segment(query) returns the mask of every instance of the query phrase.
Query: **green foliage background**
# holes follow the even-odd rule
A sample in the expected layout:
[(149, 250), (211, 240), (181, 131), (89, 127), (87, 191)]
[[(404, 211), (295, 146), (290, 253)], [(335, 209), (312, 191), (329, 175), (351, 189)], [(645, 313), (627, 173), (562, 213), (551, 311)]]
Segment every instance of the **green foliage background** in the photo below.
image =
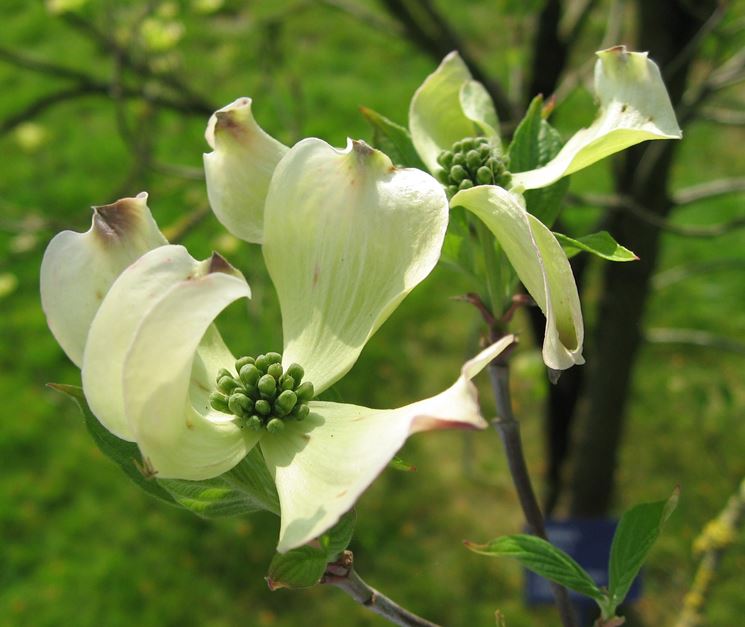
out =
[[(48, 332), (38, 299), (38, 268), (46, 242), (61, 228), (87, 229), (91, 206), (147, 189), (153, 214), (162, 226), (173, 226), (207, 202), (203, 183), (178, 177), (158, 163), (200, 169), (206, 117), (162, 111), (152, 116), (139, 100), (123, 104), (132, 144), (152, 143), (155, 164), (144, 162), (122, 138), (110, 98), (91, 96), (64, 102), (0, 135), (0, 384), (0, 625), (330, 625), (384, 624), (332, 588), (270, 593), (262, 580), (273, 554), (278, 525), (271, 515), (208, 522), (162, 505), (136, 489), (94, 446), (74, 405), (43, 386), (47, 382), (78, 383), (78, 374)], [(668, 624), (676, 613), (695, 566), (689, 546), (703, 524), (716, 513), (745, 471), (745, 390), (742, 385), (745, 300), (742, 277), (745, 230), (711, 240), (665, 236), (664, 254), (647, 317), (647, 327), (697, 328), (731, 338), (730, 351), (665, 344), (647, 344), (635, 376), (634, 395), (619, 477), (618, 511), (633, 503), (663, 498), (677, 482), (683, 487), (680, 506), (651, 555), (640, 612), (650, 624)], [(369, 138), (370, 132), (356, 107), (364, 104), (404, 124), (410, 95), (435, 64), (399, 35), (349, 15), (332, 2), (158, 1), (147, 59), (158, 68), (170, 68), (216, 108), (242, 95), (254, 96), (257, 119), (285, 144), (313, 134), (341, 146), (347, 136)], [(401, 455), (418, 469), (413, 474), (388, 470), (359, 502), (357, 531), (352, 546), (361, 575), (414, 611), (447, 625), (491, 625), (496, 608), (503, 610), (511, 627), (555, 621), (552, 611), (523, 608), (519, 567), (467, 553), (461, 539), (481, 541), (520, 530), (522, 522), (496, 433), (477, 434), (441, 433), (413, 438)], [(476, 351), (479, 326), (474, 311), (448, 298), (473, 288), (453, 270), (442, 265), (404, 304), (378, 333), (339, 390), (346, 400), (374, 406), (394, 406), (437, 392), (455, 377), (463, 358)], [(109, 11), (111, 32), (121, 38), (144, 3), (3, 1), (1, 45), (110, 79), (114, 71), (111, 59), (53, 9), (78, 3), (98, 19)], [(255, 293), (252, 302), (227, 310), (221, 327), (235, 353), (261, 352), (282, 346), (278, 308), (258, 250), (233, 240), (209, 214), (184, 239), (195, 258), (217, 249), (244, 271)], [(518, 43), (526, 21), (513, 2), (463, 1), (451, 18), (495, 77), (514, 79), (525, 60)], [(743, 131), (699, 123), (685, 137), (675, 178), (680, 186), (736, 174), (745, 166)], [(547, 384), (525, 320), (517, 320), (524, 339), (515, 361), (514, 394), (523, 421), (531, 470), (538, 479), (543, 469), (540, 411)], [(35, 99), (68, 83), (0, 61), (0, 120), (16, 115)], [(745, 567), (742, 541), (730, 550), (708, 610), (709, 625), (737, 625), (745, 609), (738, 577)], [(730, 196), (686, 208), (675, 219), (690, 224), (725, 222), (741, 211), (741, 197)], [(557, 109), (556, 123), (565, 134), (592, 119), (592, 97), (580, 89)], [(608, 163), (573, 178), (572, 189), (603, 191)], [(585, 62), (598, 42), (604, 19), (598, 11), (575, 63)], [(568, 222), (581, 234), (596, 210), (580, 207), (569, 212)], [(710, 271), (687, 274), (692, 263)], [(178, 42), (167, 39), (182, 28)]]

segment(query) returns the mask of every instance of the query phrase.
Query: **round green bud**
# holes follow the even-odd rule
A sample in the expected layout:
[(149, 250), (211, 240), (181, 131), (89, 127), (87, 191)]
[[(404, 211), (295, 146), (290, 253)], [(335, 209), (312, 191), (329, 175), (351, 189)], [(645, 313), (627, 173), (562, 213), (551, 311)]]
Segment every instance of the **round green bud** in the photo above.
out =
[(273, 377), (278, 380), (283, 374), (283, 369), (280, 363), (272, 363), (267, 369), (267, 373)]
[(480, 154), (477, 150), (470, 150), (466, 155), (466, 163), (469, 169), (473, 171), (477, 170), (480, 165), (481, 165), (482, 161)]
[(269, 365), (277, 363), (281, 363), (282, 357), (280, 353), (274, 352), (267, 352), (265, 356)]
[(303, 403), (304, 404), (299, 404), (294, 408), (292, 412), (292, 416), (298, 421), (302, 420), (308, 416), (310, 412), (310, 408), (307, 404)]
[(288, 390), (284, 390), (279, 396), (274, 403), (275, 412), (278, 409), (285, 415), (291, 412), (295, 406), (298, 400), (295, 392)]
[(461, 190), (469, 189), (473, 187), (475, 187), (474, 186), (473, 182), (469, 179), (464, 179), (459, 185), (458, 189)]
[(461, 140), (462, 141), (457, 141), (453, 144), (452, 151), (456, 153), (461, 152), (463, 147), (463, 141)]
[(479, 146), (478, 151), (479, 155), (484, 163), (491, 155), (491, 148), (487, 143)]
[(451, 168), (450, 173), (450, 178), (456, 185), (466, 178), (468, 174), (464, 167), (459, 165), (456, 165)]
[(461, 141), (462, 150), (466, 152), (473, 149), (477, 144), (476, 138), (466, 138)]
[(228, 406), (228, 401), (226, 397), (218, 392), (214, 392), (210, 394), (209, 399), (210, 406), (215, 410), (226, 414), (231, 412)]
[(439, 182), (443, 184), (447, 184), (449, 180), (449, 171), (446, 169), (442, 169), (437, 172), (437, 178)]
[(224, 368), (220, 368), (216, 376), (216, 380), (218, 381), (222, 378), (226, 376), (232, 378), (233, 377), (232, 373), (228, 370)]
[(230, 394), (235, 388), (239, 387), (240, 384), (231, 376), (227, 375), (228, 376), (223, 376), (217, 381), (217, 385), (220, 390), (226, 394)]
[(241, 369), (246, 365), (254, 363), (254, 358), (250, 356), (245, 356), (238, 359), (235, 363), (236, 372), (240, 373)]
[(295, 387), (295, 381), (293, 377), (286, 374), (280, 378), (279, 383), (279, 387), (283, 390), (293, 390)]
[(249, 415), (253, 410), (253, 406), (254, 404), (252, 400), (242, 392), (234, 392), (228, 399), (228, 405), (230, 412), (237, 416)]
[(487, 161), (486, 165), (488, 166), (495, 175), (501, 174), (504, 170), (504, 164), (502, 160), (496, 157), (490, 157)]
[(261, 418), (257, 415), (253, 415), (245, 421), (245, 426), (254, 431), (260, 431), (263, 426), (263, 422)]
[(265, 373), (269, 363), (265, 355), (261, 354), (255, 360), (255, 366), (263, 373)]
[(494, 179), (492, 172), (489, 167), (485, 166), (481, 166), (477, 171), (476, 178), (477, 182), (481, 184), (489, 184), (493, 183)]
[(437, 159), (438, 164), (447, 169), (452, 162), (453, 157), (453, 153), (450, 151), (444, 151), (440, 153)]
[(462, 166), (465, 165), (466, 160), (465, 159), (465, 155), (462, 153), (459, 153), (455, 154), (452, 161), (452, 165), (451, 167), (458, 165)]
[(264, 398), (271, 398), (275, 394), (276, 390), (276, 380), (273, 376), (269, 374), (264, 374), (259, 380), (257, 386), (259, 391)]
[(312, 400), (315, 395), (314, 387), (312, 383), (306, 381), (299, 385), (295, 391), (298, 401), (307, 401)]
[(249, 386), (255, 386), (258, 381), (262, 375), (261, 371), (253, 364), (245, 364), (241, 369), (239, 373), (240, 378), (244, 385)]
[(450, 197), (454, 196), (457, 192), (458, 190), (458, 186), (454, 185), (448, 185), (446, 191), (448, 196)]
[(266, 416), (270, 415), (272, 408), (270, 403), (267, 400), (261, 399), (255, 402), (254, 408), (256, 413), (262, 416)]
[(273, 418), (267, 423), (266, 428), (270, 433), (279, 433), (283, 430), (285, 426), (282, 420), (277, 418)]
[(286, 370), (286, 374), (291, 377), (292, 377), (295, 383), (298, 384), (300, 383), (304, 375), (304, 369), (300, 365), (296, 363), (292, 363)]

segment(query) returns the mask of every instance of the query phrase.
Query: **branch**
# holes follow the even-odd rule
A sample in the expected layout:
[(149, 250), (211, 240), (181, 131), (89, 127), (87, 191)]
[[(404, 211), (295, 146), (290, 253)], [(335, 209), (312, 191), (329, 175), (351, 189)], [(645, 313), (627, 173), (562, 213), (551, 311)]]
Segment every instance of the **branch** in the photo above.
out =
[(186, 106), (204, 115), (211, 115), (217, 108), (198, 94), (186, 83), (176, 76), (170, 73), (161, 73), (154, 71), (148, 63), (136, 59), (127, 48), (123, 47), (112, 37), (98, 29), (95, 25), (79, 15), (71, 12), (63, 14), (63, 19), (71, 26), (96, 43), (106, 54), (119, 59), (122, 65), (142, 77), (156, 79), (171, 89), (181, 98), (187, 102)]
[(394, 624), (406, 627), (438, 627), (438, 625), (416, 615), (402, 607), (386, 596), (370, 586), (357, 574), (353, 567), (353, 555), (351, 551), (344, 551), (337, 561), (328, 566), (321, 583), (333, 585), (342, 590), (356, 602)]
[(499, 117), (506, 122), (515, 120), (517, 115), (513, 104), (500, 84), (489, 77), (471, 54), (467, 51), (463, 42), (448, 22), (435, 8), (430, 0), (380, 0), (391, 16), (399, 22), (414, 43), (439, 63), (446, 54), (453, 50), (457, 50), (475, 79), (483, 84), (493, 99)]
[(690, 589), (684, 598), (683, 609), (675, 627), (696, 627), (703, 624), (702, 611), (710, 591), (712, 582), (727, 548), (734, 543), (745, 516), (745, 480), (743, 480), (735, 494), (730, 497), (725, 507), (717, 517), (706, 525), (702, 533), (694, 542), (694, 552), (702, 556), (693, 582)]
[(679, 206), (693, 203), (724, 195), (741, 192), (745, 192), (745, 178), (737, 178), (735, 179), (724, 179), (711, 181), (679, 190), (673, 193), (672, 199), (675, 204)]
[(646, 331), (644, 335), (645, 340), (651, 343), (664, 344), (681, 344), (721, 350), (738, 354), (745, 354), (745, 344), (729, 338), (713, 334), (707, 331), (692, 329), (654, 328)]
[(578, 195), (574, 194), (567, 194), (568, 200), (576, 205), (594, 206), (613, 211), (625, 211), (634, 217), (663, 231), (676, 235), (686, 237), (712, 238), (728, 234), (732, 231), (745, 226), (745, 216), (739, 216), (727, 222), (718, 224), (702, 226), (695, 226), (677, 225), (651, 212), (631, 198), (626, 196), (595, 194)]
[(700, 112), (699, 117), (704, 120), (724, 125), (739, 126), (745, 125), (745, 111), (715, 107), (704, 107)]
[[(548, 541), (543, 516), (532, 486), (525, 459), (520, 433), (520, 425), (512, 410), (512, 405), (509, 387), (509, 365), (507, 359), (508, 354), (503, 353), (487, 367), (496, 403), (497, 417), (491, 424), (501, 437), (507, 458), (511, 476), (530, 532)], [(572, 606), (566, 589), (558, 584), (550, 583), (563, 627), (576, 627), (576, 622)]]

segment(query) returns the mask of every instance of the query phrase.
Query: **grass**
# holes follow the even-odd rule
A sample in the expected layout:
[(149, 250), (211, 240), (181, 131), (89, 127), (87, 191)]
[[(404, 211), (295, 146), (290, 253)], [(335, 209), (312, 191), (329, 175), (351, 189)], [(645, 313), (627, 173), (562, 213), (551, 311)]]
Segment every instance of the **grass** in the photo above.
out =
[[(56, 229), (87, 229), (88, 205), (112, 201), (127, 183), (128, 195), (148, 188), (155, 217), (165, 226), (207, 201), (202, 185), (149, 170), (129, 176), (134, 160), (119, 136), (109, 102), (91, 98), (59, 105), (31, 122), (44, 138), (35, 148), (17, 130), (0, 138), (3, 156), (0, 244), (0, 274), (9, 286), (0, 298), (0, 395), (5, 401), (0, 436), (0, 625), (292, 625), (378, 625), (383, 623), (332, 589), (269, 593), (262, 581), (276, 541), (277, 520), (269, 515), (207, 522), (161, 505), (136, 490), (94, 447), (73, 404), (43, 386), (48, 381), (75, 383), (79, 376), (49, 334), (38, 302), (38, 268), (45, 244)], [(552, 610), (523, 608), (519, 567), (470, 554), (460, 545), (463, 538), (480, 541), (518, 530), (522, 522), (496, 433), (479, 434), (441, 433), (413, 438), (401, 455), (418, 469), (414, 474), (387, 470), (358, 503), (358, 529), (352, 544), (362, 576), (415, 611), (447, 625), (490, 625), (498, 607), (513, 627), (554, 622)], [(255, 2), (250, 9), (198, 16), (181, 8), (187, 34), (174, 54), (162, 54), (219, 106), (243, 94), (255, 95), (256, 116), (267, 130), (285, 142), (315, 134), (340, 146), (347, 136), (368, 137), (368, 130), (355, 108), (363, 103), (403, 123), (411, 93), (432, 67), (431, 61), (397, 37), (369, 28), (332, 9), (315, 6), (268, 29), (264, 20), (285, 10), (289, 3)], [(636, 502), (663, 499), (677, 482), (684, 489), (680, 506), (652, 555), (640, 612), (649, 624), (671, 623), (694, 570), (689, 546), (705, 521), (716, 513), (745, 472), (743, 410), (742, 355), (686, 346), (646, 345), (636, 374), (619, 477), (618, 511)], [(374, 406), (393, 406), (437, 392), (455, 376), (463, 358), (474, 351), (478, 322), (472, 310), (448, 298), (471, 287), (444, 265), (416, 290), (373, 339), (339, 390), (345, 399)], [(645, 325), (704, 329), (745, 342), (745, 299), (740, 272), (723, 266), (719, 271), (694, 274), (652, 294)], [(215, 247), (243, 269), (255, 293), (250, 305), (230, 308), (220, 321), (235, 352), (263, 351), (281, 345), (278, 308), (258, 250), (229, 239), (210, 216), (184, 241), (195, 256), (204, 257)], [(105, 78), (112, 68), (91, 44), (39, 5), (14, 0), (3, 4), (4, 42), (40, 58), (61, 59)], [(688, 133), (675, 177), (680, 186), (741, 171), (743, 132), (700, 125)], [(540, 415), (546, 389), (538, 354), (528, 335), (516, 359), (514, 389), (534, 478), (544, 471)], [(205, 119), (161, 113), (150, 128), (135, 126), (135, 135), (152, 133), (159, 161), (200, 168)], [(745, 232), (737, 232), (712, 241), (665, 236), (659, 271), (719, 260), (742, 261)], [(745, 608), (737, 576), (745, 567), (743, 542), (730, 549), (708, 609), (708, 625), (736, 625)], [(500, 69), (500, 49), (516, 67), (514, 43), (490, 27), (488, 3), (474, 2), (456, 18), (458, 26), (493, 52), (484, 53), (489, 69)], [(0, 64), (0, 118), (63, 83)], [(734, 197), (689, 207), (675, 218), (694, 225), (725, 221), (741, 210)], [(588, 98), (577, 97), (571, 115), (557, 111), (560, 128), (569, 131), (592, 114)], [(607, 165), (575, 177), (574, 189), (598, 189)], [(484, 389), (485, 412), (492, 411)], [(582, 224), (583, 214), (568, 217)]]

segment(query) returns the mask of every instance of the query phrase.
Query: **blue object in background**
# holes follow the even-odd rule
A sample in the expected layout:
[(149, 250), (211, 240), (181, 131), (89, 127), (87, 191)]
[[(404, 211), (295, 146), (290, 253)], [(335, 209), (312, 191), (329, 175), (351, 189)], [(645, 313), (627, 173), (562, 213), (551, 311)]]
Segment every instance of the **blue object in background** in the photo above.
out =
[[(608, 587), (608, 566), (611, 543), (618, 521), (611, 519), (570, 519), (560, 521), (552, 520), (546, 521), (546, 529), (549, 540), (572, 557), (584, 568), (599, 587)], [(552, 604), (554, 600), (548, 580), (526, 570), (525, 589), (526, 600), (529, 605)], [(570, 590), (570, 598), (576, 607), (595, 606), (595, 602), (590, 598)], [(632, 585), (624, 603), (632, 602), (641, 596), (641, 579), (639, 575)]]

